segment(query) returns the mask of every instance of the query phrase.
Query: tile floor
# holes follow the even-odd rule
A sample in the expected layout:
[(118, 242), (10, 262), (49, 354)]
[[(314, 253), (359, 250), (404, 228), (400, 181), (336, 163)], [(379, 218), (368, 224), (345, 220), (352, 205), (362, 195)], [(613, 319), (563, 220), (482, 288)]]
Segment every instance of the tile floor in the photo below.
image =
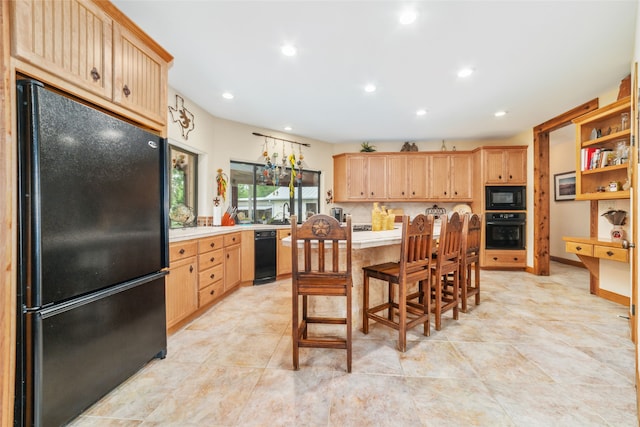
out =
[(441, 331), (432, 330), (431, 338), (420, 335), (420, 326), (410, 331), (407, 353), (396, 352), (395, 331), (374, 324), (369, 335), (354, 330), (353, 372), (347, 375), (345, 350), (301, 349), (301, 370), (292, 372), (290, 329), (290, 280), (254, 287), (243, 287), (168, 339), (168, 357), (151, 363), (76, 419), (72, 426), (469, 426), (638, 426), (634, 381), (634, 349), (630, 340), (625, 307), (589, 295), (587, 270), (553, 263), (550, 277), (538, 277), (522, 272), (482, 271), (482, 303), (454, 321), (448, 312)]

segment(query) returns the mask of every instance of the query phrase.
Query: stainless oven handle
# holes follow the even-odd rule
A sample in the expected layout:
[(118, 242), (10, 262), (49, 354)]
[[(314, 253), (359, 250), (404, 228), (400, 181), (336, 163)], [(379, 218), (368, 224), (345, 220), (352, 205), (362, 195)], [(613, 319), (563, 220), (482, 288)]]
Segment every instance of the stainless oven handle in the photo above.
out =
[(526, 223), (523, 221), (490, 221), (485, 223), (487, 224), (485, 225), (496, 225), (500, 226), (507, 225), (512, 225), (514, 226), (523, 225)]

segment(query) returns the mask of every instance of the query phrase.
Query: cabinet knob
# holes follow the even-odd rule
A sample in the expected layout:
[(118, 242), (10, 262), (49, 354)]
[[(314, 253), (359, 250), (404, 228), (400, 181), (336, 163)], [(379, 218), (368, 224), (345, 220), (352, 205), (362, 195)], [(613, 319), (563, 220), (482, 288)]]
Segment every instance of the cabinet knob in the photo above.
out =
[(215, 291), (216, 290), (211, 290), (210, 293), (210, 295), (214, 295)]
[(502, 175), (499, 175), (498, 178), (501, 179), (502, 179)]
[(190, 273), (192, 273), (194, 269), (192, 264), (191, 266), (190, 264), (190, 270), (189, 268)]
[(512, 179), (513, 178), (512, 175), (509, 175), (509, 179)]
[(227, 254), (226, 257), (228, 260), (230, 258), (230, 254)]
[(91, 75), (94, 82), (97, 82), (101, 78), (100, 74), (96, 68), (97, 67), (93, 67), (91, 71)]
[(444, 195), (447, 195), (447, 192), (445, 190)]
[(514, 261), (518, 261), (518, 257), (514, 257), (513, 259)]
[(363, 193), (362, 191), (360, 194), (361, 196), (365, 194)]
[(211, 244), (210, 242), (210, 247), (213, 248), (215, 247), (215, 243), (213, 241)]
[(233, 237), (232, 240), (233, 241), (235, 242), (236, 241), (236, 237)]
[(412, 195), (415, 195), (415, 191), (414, 192), (413, 190)]
[(127, 97), (131, 94), (130, 88), (129, 90), (128, 85), (125, 84), (122, 91), (126, 98)]
[(215, 259), (215, 257), (211, 257), (210, 259), (210, 263), (211, 261), (213, 263)]
[(577, 251), (581, 251), (582, 249), (582, 247), (578, 246), (576, 248)]
[(610, 251), (608, 251), (605, 253), (609, 256), (615, 255), (614, 254), (614, 252)]
[(213, 272), (210, 276), (210, 279), (214, 279), (215, 275)]
[(458, 192), (456, 191), (453, 192), (455, 193), (453, 194), (458, 195)]
[(182, 247), (179, 251), (179, 254), (183, 254), (185, 253), (185, 249), (183, 248)]
[(499, 259), (497, 257), (493, 257), (493, 260), (496, 261)]

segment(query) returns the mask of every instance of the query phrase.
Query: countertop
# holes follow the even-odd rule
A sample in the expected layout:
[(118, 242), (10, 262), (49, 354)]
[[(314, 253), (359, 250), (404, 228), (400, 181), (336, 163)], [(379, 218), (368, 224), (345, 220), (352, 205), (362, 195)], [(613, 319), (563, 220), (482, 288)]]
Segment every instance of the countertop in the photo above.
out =
[[(206, 226), (185, 228), (181, 229), (171, 229), (169, 232), (169, 242), (175, 242), (212, 236), (235, 232), (246, 231), (280, 229), (289, 229), (291, 225), (250, 224), (252, 225), (219, 226), (219, 227)], [(403, 236), (399, 227), (392, 230), (378, 231), (363, 231), (353, 232), (352, 239), (352, 249), (361, 249), (400, 244)], [(434, 226), (434, 236), (436, 239), (439, 235), (440, 226), (437, 222)], [(282, 240), (286, 246), (290, 245), (290, 236)]]
[(251, 224), (249, 225), (222, 226), (204, 226), (175, 229), (169, 229), (169, 241), (172, 243), (187, 240), (213, 236), (235, 232), (261, 230), (288, 229), (292, 226), (288, 225)]

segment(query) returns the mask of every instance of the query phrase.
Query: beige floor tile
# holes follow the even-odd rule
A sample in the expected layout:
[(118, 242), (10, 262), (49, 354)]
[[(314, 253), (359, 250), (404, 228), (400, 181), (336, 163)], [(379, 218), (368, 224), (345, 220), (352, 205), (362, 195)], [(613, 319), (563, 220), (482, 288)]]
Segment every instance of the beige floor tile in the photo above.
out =
[(423, 336), (421, 325), (408, 331), (406, 353), (397, 352), (397, 331), (371, 321), (369, 335), (354, 329), (352, 374), (346, 374), (346, 350), (300, 349), (300, 371), (292, 371), (290, 279), (257, 286), (242, 287), (168, 338), (168, 354), (165, 360), (154, 360), (71, 423), (74, 427), (317, 426), (500, 426), (513, 427), (582, 426), (637, 427), (634, 380), (635, 352), (626, 318), (628, 308), (589, 294), (589, 275), (584, 269), (552, 263), (550, 276), (539, 277), (520, 271), (482, 271), (481, 305), (476, 306), (470, 298), (469, 311), (456, 320), (445, 314), (441, 331), (435, 331), (432, 316), (430, 337)]

